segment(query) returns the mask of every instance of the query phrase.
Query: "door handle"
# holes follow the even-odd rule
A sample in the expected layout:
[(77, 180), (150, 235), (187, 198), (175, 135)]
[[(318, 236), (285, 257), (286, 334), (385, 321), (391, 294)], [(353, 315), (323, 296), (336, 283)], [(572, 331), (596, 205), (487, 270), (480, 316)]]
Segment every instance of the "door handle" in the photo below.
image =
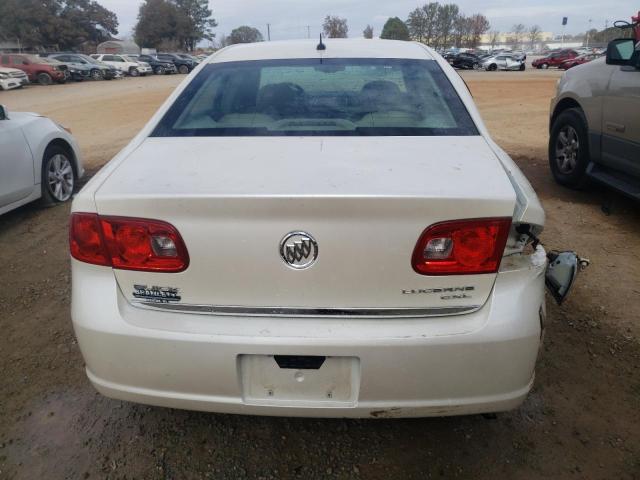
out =
[(618, 124), (611, 122), (607, 122), (606, 125), (607, 130), (612, 131), (619, 133), (623, 133), (627, 130), (625, 125)]

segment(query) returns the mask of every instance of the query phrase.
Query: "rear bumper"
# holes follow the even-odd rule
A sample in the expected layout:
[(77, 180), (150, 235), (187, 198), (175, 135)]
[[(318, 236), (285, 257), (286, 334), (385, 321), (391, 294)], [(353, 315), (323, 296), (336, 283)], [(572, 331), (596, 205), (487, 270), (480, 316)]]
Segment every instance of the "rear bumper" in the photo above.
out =
[[(86, 363), (89, 378), (98, 391), (113, 398), (167, 407), (229, 413), (286, 416), (328, 417), (410, 417), (470, 414), (509, 410), (521, 404), (532, 386), (541, 335), (541, 313), (544, 308), (544, 251), (537, 255), (509, 260), (498, 277), (491, 298), (480, 311), (460, 316), (417, 319), (242, 318), (146, 311), (129, 305), (119, 292), (110, 269), (83, 264), (73, 260), (73, 291), (72, 314), (76, 335)], [(239, 358), (243, 355), (314, 355), (358, 358), (356, 399), (349, 404), (331, 401), (274, 405), (268, 402), (248, 401), (245, 396)]]

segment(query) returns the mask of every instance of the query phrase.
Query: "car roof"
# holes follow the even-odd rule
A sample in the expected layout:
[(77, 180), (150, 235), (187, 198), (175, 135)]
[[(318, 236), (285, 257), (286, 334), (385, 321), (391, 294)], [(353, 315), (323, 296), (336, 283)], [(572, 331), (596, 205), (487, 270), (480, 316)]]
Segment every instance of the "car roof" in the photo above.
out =
[(317, 50), (319, 39), (314, 40), (297, 40), (262, 42), (247, 44), (238, 44), (222, 49), (210, 58), (209, 63), (258, 60), (281, 59), (316, 58), (374, 58), (432, 59), (434, 58), (430, 50), (423, 45), (416, 42), (372, 39), (323, 39), (326, 49), (322, 51)]

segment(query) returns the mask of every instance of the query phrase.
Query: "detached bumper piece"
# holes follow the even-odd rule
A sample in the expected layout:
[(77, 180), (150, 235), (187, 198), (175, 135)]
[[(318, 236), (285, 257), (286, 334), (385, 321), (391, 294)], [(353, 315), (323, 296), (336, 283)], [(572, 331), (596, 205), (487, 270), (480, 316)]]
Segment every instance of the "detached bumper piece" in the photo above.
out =
[(572, 251), (559, 252), (555, 251), (550, 251), (547, 256), (549, 260), (549, 264), (545, 276), (545, 283), (547, 288), (558, 304), (562, 304), (569, 294), (574, 284), (574, 282), (579, 272), (586, 269), (591, 262), (587, 259), (579, 257), (577, 253)]

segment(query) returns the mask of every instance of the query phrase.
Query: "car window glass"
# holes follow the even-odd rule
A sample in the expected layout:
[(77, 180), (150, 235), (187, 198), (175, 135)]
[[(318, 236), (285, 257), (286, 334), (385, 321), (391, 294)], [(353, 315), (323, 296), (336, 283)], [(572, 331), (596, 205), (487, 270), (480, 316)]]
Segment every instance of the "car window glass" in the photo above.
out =
[(7, 55), (3, 55), (1, 58), (1, 63), (5, 65), (7, 65), (11, 63), (10, 61), (10, 57)]
[(477, 135), (477, 130), (463, 104), (444, 73), (435, 61), (388, 59), (326, 59), (321, 63), (316, 59), (299, 59), (218, 63), (207, 66), (187, 87), (169, 110), (154, 132), (153, 136), (305, 135)]
[(634, 53), (634, 44), (629, 41), (624, 41), (626, 42), (621, 42), (614, 45), (613, 51), (611, 53), (611, 58), (618, 60), (630, 60)]

